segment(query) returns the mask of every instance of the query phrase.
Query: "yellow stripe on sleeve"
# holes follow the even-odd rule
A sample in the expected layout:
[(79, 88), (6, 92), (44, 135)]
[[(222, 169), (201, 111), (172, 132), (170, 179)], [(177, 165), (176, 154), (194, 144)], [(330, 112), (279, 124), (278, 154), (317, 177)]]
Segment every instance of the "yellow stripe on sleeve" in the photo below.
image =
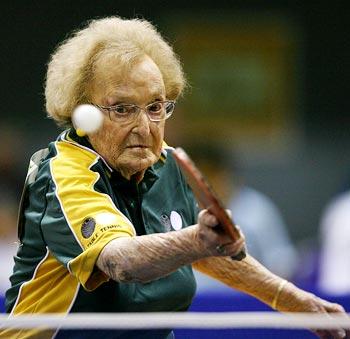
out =
[(65, 141), (56, 142), (57, 155), (51, 161), (51, 174), (56, 186), (56, 195), (71, 231), (82, 248), (83, 252), (75, 258), (69, 264), (69, 268), (79, 281), (85, 288), (90, 290), (95, 288), (108, 278), (102, 272), (92, 275), (94, 271), (96, 261), (101, 251), (106, 244), (113, 239), (126, 236), (134, 236), (136, 233), (132, 224), (121, 211), (117, 209), (109, 195), (95, 191), (94, 186), (100, 177), (99, 173), (92, 171), (91, 168), (98, 160), (98, 155), (92, 152)]

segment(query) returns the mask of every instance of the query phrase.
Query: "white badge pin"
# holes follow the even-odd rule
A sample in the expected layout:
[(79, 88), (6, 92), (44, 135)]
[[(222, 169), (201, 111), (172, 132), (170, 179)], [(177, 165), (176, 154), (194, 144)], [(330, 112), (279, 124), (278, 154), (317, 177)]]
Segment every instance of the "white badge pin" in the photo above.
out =
[(182, 219), (179, 213), (175, 211), (172, 211), (170, 215), (170, 220), (172, 228), (177, 231), (178, 229), (179, 231), (182, 227)]

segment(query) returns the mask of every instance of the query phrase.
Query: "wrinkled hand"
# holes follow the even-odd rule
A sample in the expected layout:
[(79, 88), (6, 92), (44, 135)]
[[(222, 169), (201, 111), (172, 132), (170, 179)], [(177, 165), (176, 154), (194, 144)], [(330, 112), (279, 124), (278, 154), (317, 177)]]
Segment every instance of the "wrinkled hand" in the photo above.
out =
[[(208, 255), (215, 256), (235, 256), (243, 250), (245, 246), (245, 240), (244, 235), (240, 231), (240, 238), (235, 241), (233, 241), (229, 235), (218, 225), (219, 223), (216, 217), (207, 210), (202, 210), (198, 215), (198, 222), (195, 239), (198, 245), (202, 247), (203, 252), (207, 253)], [(230, 215), (230, 211), (227, 211), (229, 215)]]
[[(347, 317), (345, 310), (340, 304), (332, 303), (318, 297), (311, 293), (302, 290), (289, 283), (286, 287), (282, 292), (277, 306), (277, 310), (283, 312), (311, 312), (323, 314), (328, 314), (330, 318), (332, 313), (343, 314)], [(313, 332), (321, 338), (332, 338), (337, 339), (346, 338), (350, 338), (350, 331), (339, 328), (332, 330), (316, 329), (312, 329)]]

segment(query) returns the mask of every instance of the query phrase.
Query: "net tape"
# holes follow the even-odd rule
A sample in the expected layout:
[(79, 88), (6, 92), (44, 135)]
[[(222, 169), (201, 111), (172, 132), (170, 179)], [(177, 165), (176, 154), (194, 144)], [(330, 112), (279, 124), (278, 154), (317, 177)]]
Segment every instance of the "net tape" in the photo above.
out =
[(292, 313), (262, 312), (187, 312), (181, 313), (175, 312), (155, 313), (76, 313), (63, 316), (55, 314), (29, 315), (23, 315), (9, 316), (4, 314), (0, 316), (0, 328), (38, 328), (36, 327), (75, 329), (147, 329), (176, 328), (220, 329), (231, 328), (265, 328), (298, 329), (312, 328), (323, 329), (332, 329), (337, 328), (350, 329), (350, 314), (332, 314)]

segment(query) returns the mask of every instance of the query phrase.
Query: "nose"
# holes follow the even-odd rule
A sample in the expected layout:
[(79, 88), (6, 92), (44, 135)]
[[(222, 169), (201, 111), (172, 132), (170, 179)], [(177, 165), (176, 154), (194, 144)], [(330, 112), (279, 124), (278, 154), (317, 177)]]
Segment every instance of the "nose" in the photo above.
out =
[(137, 117), (134, 122), (133, 132), (139, 134), (139, 135), (144, 137), (149, 135), (150, 133), (150, 122), (151, 122), (145, 111), (142, 109), (139, 113)]

